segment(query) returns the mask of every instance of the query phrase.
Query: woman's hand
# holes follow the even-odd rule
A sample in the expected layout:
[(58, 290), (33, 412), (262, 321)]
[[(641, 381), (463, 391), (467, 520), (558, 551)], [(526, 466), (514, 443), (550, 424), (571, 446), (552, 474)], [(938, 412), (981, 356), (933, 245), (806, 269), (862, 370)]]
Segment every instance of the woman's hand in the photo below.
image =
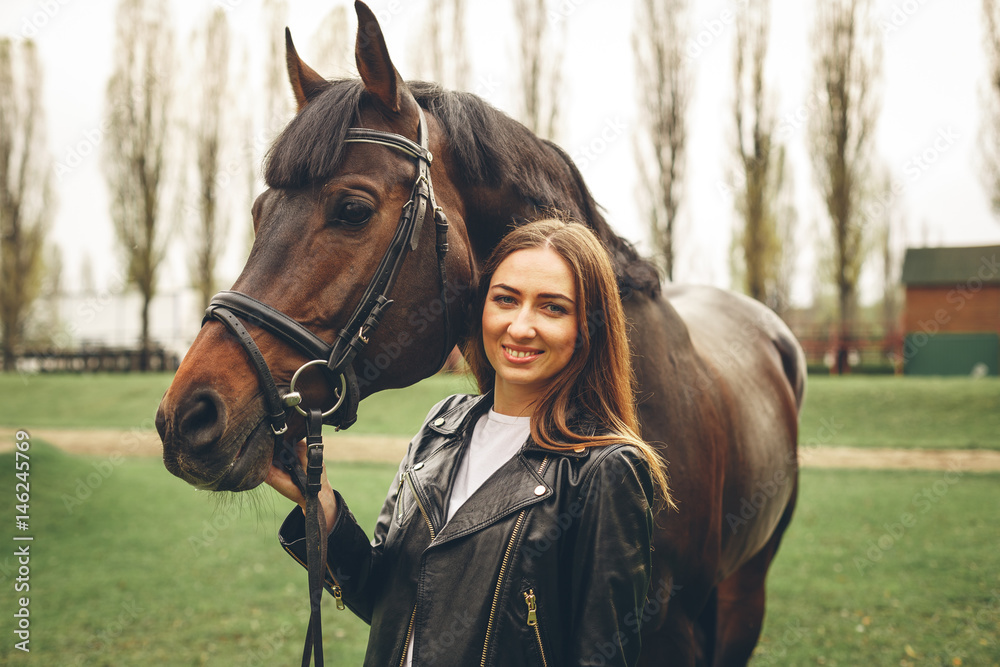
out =
[[(305, 511), (306, 500), (288, 472), (278, 467), (272, 462), (265, 482), (273, 488), (280, 494), (298, 504)], [(326, 521), (328, 533), (336, 522), (337, 506), (335, 495), (329, 482), (324, 461), (321, 477), (321, 487), (318, 496)], [(300, 440), (295, 447), (295, 452), (303, 469), (307, 466), (307, 448), (305, 440)]]

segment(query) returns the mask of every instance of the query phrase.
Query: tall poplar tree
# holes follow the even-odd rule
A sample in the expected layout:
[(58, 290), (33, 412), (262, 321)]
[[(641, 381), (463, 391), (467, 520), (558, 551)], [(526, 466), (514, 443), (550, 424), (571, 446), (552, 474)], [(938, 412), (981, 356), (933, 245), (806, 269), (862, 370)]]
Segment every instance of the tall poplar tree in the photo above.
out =
[(109, 137), (103, 144), (105, 174), (111, 196), (111, 214), (119, 246), (125, 259), (128, 284), (138, 290), (141, 297), (141, 370), (148, 370), (151, 344), (150, 327), (150, 307), (157, 290), (158, 273), (165, 255), (167, 231), (164, 227), (168, 167), (172, 134), (170, 115), (173, 65), (173, 37), (163, 0), (121, 0), (117, 10), (113, 73), (108, 84), (106, 97)]
[(42, 72), (34, 42), (29, 40), (19, 44), (7, 38), (0, 38), (0, 328), (3, 370), (15, 370), (17, 354), (22, 344), (31, 308), (42, 287), (44, 240), (52, 215), (51, 161), (45, 145), (45, 118), (41, 100)]
[(875, 127), (879, 110), (876, 86), (880, 69), (881, 44), (871, 12), (870, 0), (830, 0), (816, 5), (817, 18), (813, 41), (815, 51), (814, 96), (818, 101), (809, 123), (813, 167), (830, 223), (833, 283), (837, 292), (839, 340), (836, 358), (836, 371), (841, 374), (847, 370), (847, 359), (856, 307), (857, 284), (870, 244), (871, 230), (867, 230), (862, 212), (866, 197), (873, 195), (869, 186)]

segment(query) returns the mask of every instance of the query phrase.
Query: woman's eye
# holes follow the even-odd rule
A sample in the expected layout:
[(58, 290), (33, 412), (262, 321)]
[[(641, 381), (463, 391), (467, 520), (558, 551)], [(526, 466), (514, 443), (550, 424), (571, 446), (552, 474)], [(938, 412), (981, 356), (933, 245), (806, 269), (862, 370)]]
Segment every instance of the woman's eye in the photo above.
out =
[(560, 305), (554, 304), (548, 304), (545, 308), (554, 314), (566, 314), (568, 311)]
[(506, 295), (498, 295), (493, 298), (494, 302), (500, 305), (510, 305), (514, 303), (513, 297)]
[(354, 201), (348, 201), (341, 205), (335, 216), (335, 221), (350, 226), (360, 226), (366, 224), (373, 214), (374, 210), (364, 203)]

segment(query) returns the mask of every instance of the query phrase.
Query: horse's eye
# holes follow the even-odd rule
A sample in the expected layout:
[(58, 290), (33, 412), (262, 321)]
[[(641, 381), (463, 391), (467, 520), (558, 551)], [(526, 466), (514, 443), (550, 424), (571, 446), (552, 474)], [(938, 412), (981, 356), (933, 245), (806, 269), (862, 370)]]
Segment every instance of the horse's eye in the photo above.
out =
[(336, 216), (338, 222), (351, 226), (360, 226), (366, 224), (372, 216), (374, 211), (366, 204), (356, 201), (346, 201), (340, 208)]

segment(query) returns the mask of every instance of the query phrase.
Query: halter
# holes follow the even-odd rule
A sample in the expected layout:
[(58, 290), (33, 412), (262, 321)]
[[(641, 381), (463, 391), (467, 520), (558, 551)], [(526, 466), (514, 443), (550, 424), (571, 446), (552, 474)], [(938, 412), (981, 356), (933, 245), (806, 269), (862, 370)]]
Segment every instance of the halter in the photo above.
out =
[[(311, 613), (302, 664), (308, 666), (310, 650), (314, 652), (317, 667), (323, 666), (320, 611), (327, 536), (322, 510), (317, 498), (320, 487), (323, 448), (321, 432), (323, 424), (334, 425), (338, 430), (348, 428), (356, 421), (360, 392), (353, 363), (358, 354), (364, 350), (385, 313), (393, 303), (389, 296), (407, 254), (418, 247), (421, 228), (426, 217), (433, 215), (436, 233), (436, 249), (445, 332), (440, 365), (444, 363), (451, 348), (445, 260), (448, 249), (448, 221), (442, 209), (436, 205), (430, 174), (432, 155), (428, 149), (428, 131), (424, 111), (419, 107), (418, 144), (399, 134), (362, 128), (348, 128), (345, 143), (365, 143), (381, 145), (401, 151), (416, 160), (418, 172), (409, 201), (404, 205), (393, 237), (372, 278), (348, 322), (331, 345), (282, 312), (240, 292), (223, 291), (213, 296), (201, 324), (216, 320), (225, 325), (235, 336), (247, 353), (261, 383), (271, 429), (275, 439), (275, 453), (306, 498), (306, 526)], [(280, 392), (264, 357), (240, 318), (261, 328), (303, 353), (309, 360), (294, 373), (286, 393)], [(311, 366), (323, 367), (338, 385), (334, 404), (325, 410), (314, 408), (304, 409), (295, 386), (301, 373)], [(303, 472), (291, 444), (286, 445), (283, 436), (287, 431), (286, 412), (292, 407), (306, 418), (308, 465)]]

